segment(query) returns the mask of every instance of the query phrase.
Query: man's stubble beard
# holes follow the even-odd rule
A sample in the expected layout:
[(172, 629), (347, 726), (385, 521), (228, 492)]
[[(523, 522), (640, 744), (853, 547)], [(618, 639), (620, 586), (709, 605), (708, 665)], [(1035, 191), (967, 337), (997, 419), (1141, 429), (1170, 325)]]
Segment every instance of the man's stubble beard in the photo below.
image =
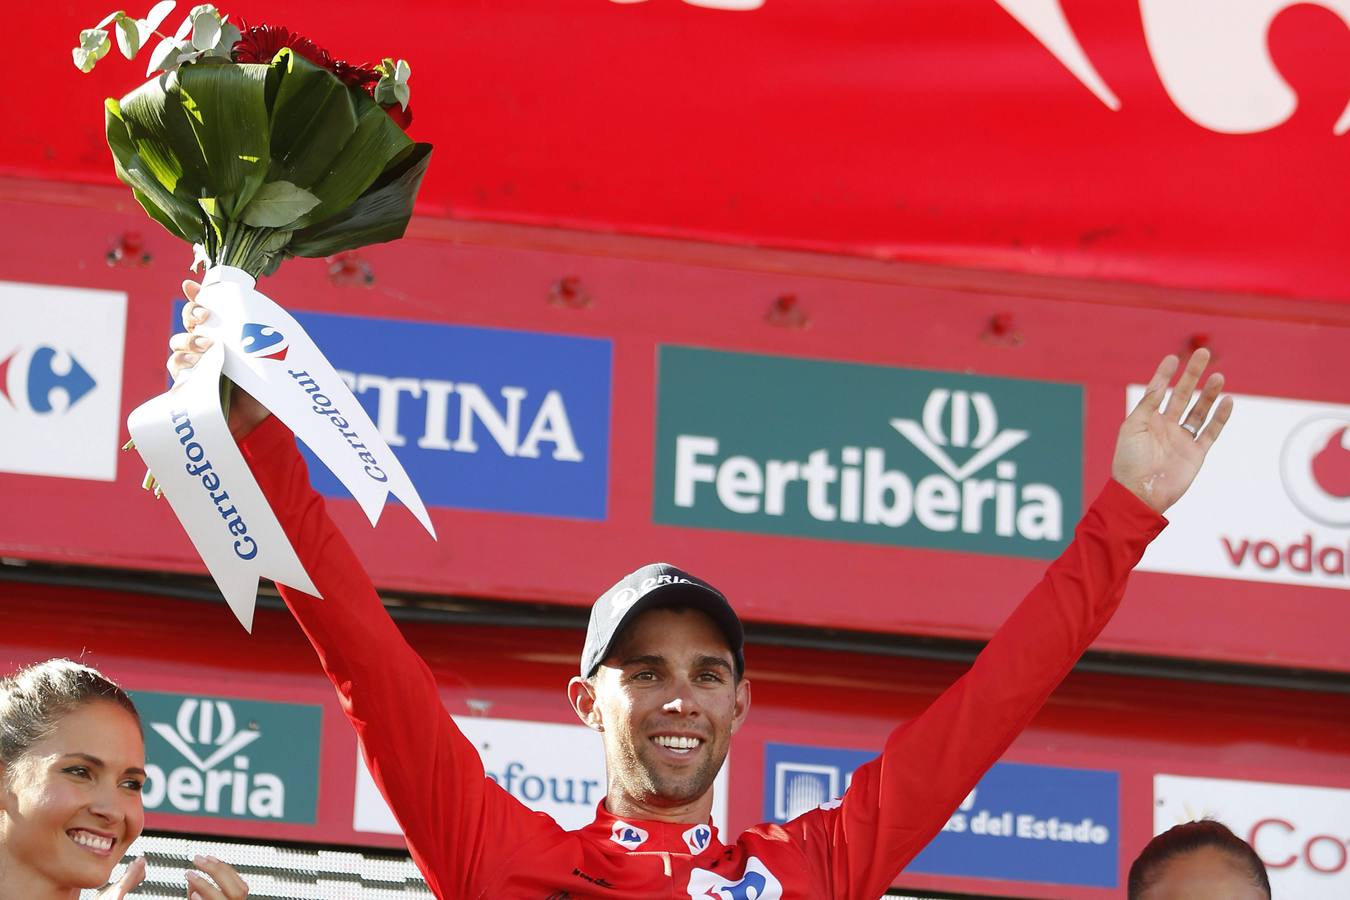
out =
[(661, 771), (661, 766), (646, 755), (655, 751), (644, 746), (638, 747), (626, 743), (619, 755), (620, 768), (616, 778), (626, 794), (647, 804), (674, 805), (696, 801), (711, 788), (725, 758), (727, 749), (726, 745), (710, 747), (706, 741), (700, 748), (701, 758), (696, 766), (681, 776)]

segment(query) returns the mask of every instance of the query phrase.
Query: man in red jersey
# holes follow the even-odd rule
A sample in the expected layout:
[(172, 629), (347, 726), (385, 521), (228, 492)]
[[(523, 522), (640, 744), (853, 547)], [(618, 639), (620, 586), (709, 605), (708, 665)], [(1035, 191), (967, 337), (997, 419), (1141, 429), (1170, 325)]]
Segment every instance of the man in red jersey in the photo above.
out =
[[(711, 823), (712, 783), (751, 704), (740, 622), (724, 597), (707, 583), (666, 564), (643, 567), (611, 588), (594, 605), (577, 678), (569, 683), (569, 695), (580, 720), (603, 735), (609, 788), (591, 824), (573, 833), (527, 808), (487, 777), (475, 751), (444, 710), (432, 672), (403, 640), (358, 561), (323, 509), (288, 430), (241, 390), (234, 390), (229, 423), (246, 459), (324, 600), (284, 587), (280, 591), (317, 653), (356, 731), (372, 774), (405, 832), (410, 851), (433, 890), (441, 898), (713, 898), (717, 900), (787, 900), (830, 897), (875, 899), (940, 829), (957, 806), (1031, 719), (1113, 614), (1132, 568), (1166, 522), (1160, 515), (1186, 491), (1231, 412), (1230, 399), (1217, 403), (1223, 377), (1212, 374), (1196, 395), (1209, 354), (1194, 352), (1164, 409), (1161, 402), (1179, 361), (1169, 355), (1156, 370), (1141, 401), (1121, 427), (1110, 479), (1077, 528), (1075, 539), (994, 636), (967, 673), (920, 715), (891, 733), (877, 759), (857, 769), (845, 795), (782, 825), (761, 824), (725, 841)], [(210, 343), (189, 333), (172, 339), (171, 372), (192, 366)], [(210, 313), (191, 301), (183, 312), (189, 331)]]

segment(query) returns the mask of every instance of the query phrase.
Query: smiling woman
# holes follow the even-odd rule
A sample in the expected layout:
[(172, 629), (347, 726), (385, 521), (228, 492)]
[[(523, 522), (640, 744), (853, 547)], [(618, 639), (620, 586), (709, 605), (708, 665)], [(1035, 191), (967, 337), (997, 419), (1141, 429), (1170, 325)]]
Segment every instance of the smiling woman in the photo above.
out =
[[(51, 659), (0, 679), (0, 900), (78, 900), (82, 889), (104, 886), (116, 864), (143, 830), (144, 814), (141, 792), (146, 777), (144, 744), (139, 714), (127, 692), (97, 671), (66, 659)], [(232, 867), (213, 858), (198, 856), (192, 862), (206, 874), (189, 871), (186, 876), (190, 900), (244, 900), (250, 889)], [(145, 863), (139, 859), (132, 863), (116, 884), (99, 893), (97, 900), (121, 900), (145, 878)]]
[(80, 889), (104, 884), (113, 867), (140, 832), (145, 818), (139, 793), (144, 779), (144, 748), (139, 717), (127, 693), (96, 670), (59, 658), (24, 669), (0, 681), (0, 900), (77, 897)]

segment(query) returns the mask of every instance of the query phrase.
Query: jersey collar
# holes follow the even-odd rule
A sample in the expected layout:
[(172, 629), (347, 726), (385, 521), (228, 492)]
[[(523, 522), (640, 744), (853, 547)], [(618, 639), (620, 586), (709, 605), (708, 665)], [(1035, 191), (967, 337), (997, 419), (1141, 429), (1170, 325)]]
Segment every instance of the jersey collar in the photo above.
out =
[(710, 822), (694, 824), (688, 823), (674, 823), (617, 817), (609, 813), (603, 800), (598, 804), (595, 820), (582, 831), (592, 839), (629, 852), (663, 852), (694, 856), (722, 847), (716, 827)]

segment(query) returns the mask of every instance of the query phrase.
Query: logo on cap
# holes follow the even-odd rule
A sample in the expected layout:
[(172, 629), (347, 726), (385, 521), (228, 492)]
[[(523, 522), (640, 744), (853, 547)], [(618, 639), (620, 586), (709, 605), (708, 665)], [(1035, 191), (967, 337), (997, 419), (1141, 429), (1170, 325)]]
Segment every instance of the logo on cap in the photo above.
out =
[(612, 825), (611, 841), (629, 850), (636, 849), (648, 840), (649, 833), (642, 829), (617, 819)]
[(1350, 420), (1342, 415), (1322, 415), (1307, 420), (1294, 429), (1286, 440), (1281, 455), (1281, 474), (1283, 485), (1292, 502), (1305, 514), (1323, 524), (1340, 527), (1350, 524)]
[(617, 617), (626, 611), (644, 595), (657, 587), (673, 584), (695, 584), (689, 579), (667, 574), (644, 578), (637, 588), (627, 587), (617, 592), (611, 601), (611, 618)]

